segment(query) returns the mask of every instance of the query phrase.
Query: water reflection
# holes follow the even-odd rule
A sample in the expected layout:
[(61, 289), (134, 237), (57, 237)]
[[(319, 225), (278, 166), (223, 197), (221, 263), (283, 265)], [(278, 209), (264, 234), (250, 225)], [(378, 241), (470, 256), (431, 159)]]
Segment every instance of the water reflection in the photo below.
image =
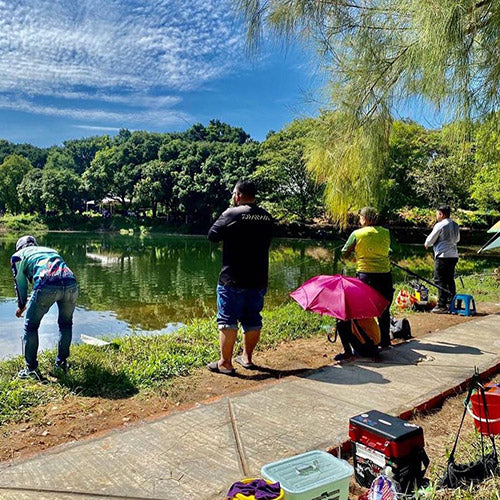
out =
[[(184, 325), (181, 323), (170, 323), (158, 330), (148, 330), (132, 329), (127, 322), (119, 320), (113, 311), (90, 311), (77, 306), (74, 316), (73, 343), (79, 344), (82, 334), (100, 338), (113, 338), (128, 335), (155, 335), (173, 332)], [(23, 320), (15, 317), (15, 313), (17, 306), (16, 300), (12, 299), (0, 300), (0, 317), (2, 321), (0, 329), (0, 359), (22, 354), (22, 345), (21, 340), (22, 336)], [(58, 334), (57, 317), (57, 306), (51, 308), (42, 321), (39, 331), (40, 350), (56, 347)]]
[[(215, 292), (220, 266), (220, 247), (212, 244), (204, 237), (184, 236), (139, 236), (79, 233), (49, 233), (39, 238), (39, 244), (58, 249), (77, 277), (80, 289), (79, 306), (75, 314), (75, 338), (82, 333), (95, 336), (113, 336), (126, 334), (132, 331), (145, 332), (161, 331), (171, 323), (186, 322), (191, 318), (213, 315), (216, 305)], [(267, 303), (273, 305), (285, 302), (289, 292), (312, 275), (332, 272), (332, 244), (300, 241), (276, 241), (271, 254), (270, 285)], [(22, 321), (15, 318), (15, 295), (8, 261), (14, 250), (14, 239), (0, 239), (0, 281), (0, 325), (0, 355), (7, 351), (19, 352)], [(41, 346), (52, 335), (53, 340), (57, 338), (56, 309), (55, 305), (40, 326)], [(8, 348), (1, 345), (4, 338), (9, 344)]]

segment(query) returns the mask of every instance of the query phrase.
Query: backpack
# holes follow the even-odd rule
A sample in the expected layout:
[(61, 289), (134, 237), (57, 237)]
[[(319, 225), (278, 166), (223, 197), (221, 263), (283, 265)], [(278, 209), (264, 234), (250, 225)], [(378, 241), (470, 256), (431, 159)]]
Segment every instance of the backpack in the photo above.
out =
[(390, 324), (390, 335), (392, 339), (402, 339), (407, 340), (412, 338), (410, 322), (406, 318), (398, 319), (391, 317)]

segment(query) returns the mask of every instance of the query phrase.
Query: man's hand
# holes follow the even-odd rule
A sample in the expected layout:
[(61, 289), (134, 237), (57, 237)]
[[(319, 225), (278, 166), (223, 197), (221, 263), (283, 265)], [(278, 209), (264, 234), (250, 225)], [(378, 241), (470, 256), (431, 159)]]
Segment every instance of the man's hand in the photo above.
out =
[(21, 308), (23, 309), (19, 308), (16, 311), (16, 317), (18, 318), (22, 317), (22, 315), (25, 309), (25, 307)]

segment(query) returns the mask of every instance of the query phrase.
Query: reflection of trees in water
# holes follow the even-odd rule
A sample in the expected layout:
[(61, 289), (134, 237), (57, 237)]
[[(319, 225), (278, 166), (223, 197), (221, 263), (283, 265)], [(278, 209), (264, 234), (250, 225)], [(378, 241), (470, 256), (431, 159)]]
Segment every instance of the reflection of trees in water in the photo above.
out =
[[(168, 322), (177, 321), (185, 322), (191, 318), (215, 313), (215, 289), (220, 268), (221, 254), (220, 247), (209, 243), (205, 237), (177, 236), (138, 236), (99, 234), (58, 234), (50, 233), (40, 238), (40, 244), (56, 248), (76, 274), (80, 287), (79, 305), (95, 310), (111, 310), (116, 312), (118, 318), (124, 320), (132, 326), (147, 329), (160, 329)], [(288, 293), (313, 276), (320, 274), (333, 274), (341, 270), (339, 243), (304, 240), (278, 240), (273, 243), (270, 259), (270, 285), (267, 298), (267, 305), (278, 304), (288, 300)], [(420, 246), (395, 246), (393, 257), (396, 261), (427, 277), (432, 277), (432, 255)], [(8, 261), (14, 250), (15, 240), (0, 240), (0, 269), (0, 297), (14, 297), (12, 277)], [(479, 256), (471, 251), (466, 264), (463, 258), (458, 270), (466, 269), (469, 274), (492, 266), (491, 256)], [(395, 281), (402, 281), (405, 277), (403, 271), (395, 271)]]

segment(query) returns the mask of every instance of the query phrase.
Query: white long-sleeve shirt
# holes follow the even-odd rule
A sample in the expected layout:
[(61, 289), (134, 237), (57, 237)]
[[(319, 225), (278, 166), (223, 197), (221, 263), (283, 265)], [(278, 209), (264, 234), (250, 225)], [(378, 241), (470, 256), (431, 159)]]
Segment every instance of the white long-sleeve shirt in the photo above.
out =
[(441, 222), (436, 223), (432, 231), (425, 240), (425, 247), (427, 248), (433, 245), (434, 254), (436, 258), (458, 258), (458, 253), (457, 244), (460, 239), (460, 233), (458, 224), (449, 218), (445, 218)]

